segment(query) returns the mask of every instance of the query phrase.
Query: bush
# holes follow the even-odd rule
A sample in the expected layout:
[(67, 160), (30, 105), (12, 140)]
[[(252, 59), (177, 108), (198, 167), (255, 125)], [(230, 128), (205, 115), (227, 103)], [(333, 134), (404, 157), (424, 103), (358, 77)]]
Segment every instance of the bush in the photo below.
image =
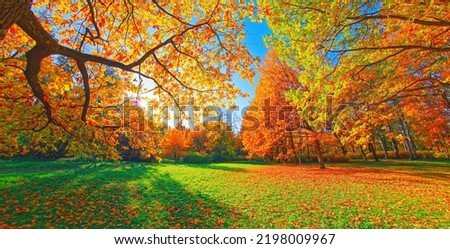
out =
[(416, 153), (418, 158), (421, 159), (431, 159), (436, 158), (435, 155), (436, 154), (432, 151), (417, 151)]
[(449, 158), (448, 155), (443, 152), (436, 152), (435, 154), (435, 158), (440, 158), (438, 159), (445, 158)]
[(303, 162), (316, 162), (318, 161), (317, 157), (318, 156), (314, 154), (310, 154), (309, 156), (306, 154), (300, 154), (298, 155), (302, 163)]
[[(400, 157), (399, 159), (409, 159), (410, 157), (409, 153), (407, 152), (409, 151), (401, 151), (403, 150), (399, 151)], [(388, 158), (391, 159), (396, 159), (395, 151), (388, 151)]]
[(348, 152), (347, 155), (348, 158), (351, 159), (363, 159), (363, 157), (361, 153), (359, 152)]
[(219, 153), (214, 155), (212, 161), (218, 163), (216, 162), (221, 162), (232, 161), (233, 159), (233, 157), (229, 156), (225, 156)]
[(298, 156), (302, 162), (306, 162), (310, 160), (308, 160), (308, 155), (304, 154), (299, 154)]
[(183, 162), (186, 163), (210, 163), (214, 160), (213, 159), (210, 155), (206, 155), (196, 152), (191, 152), (184, 156), (183, 158)]

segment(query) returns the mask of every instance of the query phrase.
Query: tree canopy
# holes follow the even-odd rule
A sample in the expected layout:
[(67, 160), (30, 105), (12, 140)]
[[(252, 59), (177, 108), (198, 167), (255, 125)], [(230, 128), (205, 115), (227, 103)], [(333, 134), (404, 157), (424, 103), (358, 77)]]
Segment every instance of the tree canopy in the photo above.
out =
[(232, 74), (238, 72), (242, 78), (251, 80), (254, 74), (249, 66), (255, 61), (242, 43), (244, 37), (243, 22), (246, 17), (254, 18), (255, 6), (246, 4), (211, 2), (205, 1), (194, 4), (190, 1), (154, 1), (144, 4), (132, 1), (80, 1), (58, 2), (5, 0), (0, 3), (0, 26), (1, 48), (0, 69), (2, 92), (1, 98), (2, 106), (9, 107), (1, 109), (2, 143), (1, 153), (10, 155), (32, 149), (45, 150), (72, 150), (71, 154), (76, 155), (102, 154), (106, 157), (118, 158), (115, 148), (120, 133), (125, 131), (137, 147), (151, 147), (156, 137), (147, 130), (136, 130), (133, 125), (143, 117), (123, 119), (126, 98), (147, 99), (148, 104), (155, 108), (165, 105), (174, 105), (178, 107), (191, 98), (201, 99), (196, 105), (221, 105), (239, 95), (240, 91), (231, 81)]
[[(393, 150), (397, 158), (406, 150), (411, 159), (417, 159), (419, 149), (449, 154), (450, 106), (450, 5), (445, 1), (365, 1), (361, 0), (317, 1), (202, 1), (198, 2), (186, 1), (96, 1), (92, 0), (61, 2), (4, 0), (0, 4), (0, 100), (2, 107), (0, 111), (0, 156), (29, 155), (55, 158), (63, 155), (115, 160), (137, 156), (150, 160), (158, 159), (178, 136), (161, 122), (170, 119), (167, 107), (173, 106), (175, 113), (173, 119), (181, 121), (188, 105), (194, 105), (195, 126), (207, 120), (198, 119), (198, 108), (231, 106), (237, 96), (246, 96), (232, 80), (237, 73), (244, 80), (252, 81), (256, 72), (260, 75), (255, 95), (245, 116), (240, 136), (225, 132), (192, 131), (190, 135), (183, 134), (184, 138), (193, 141), (188, 148), (199, 153), (231, 155), (242, 146), (249, 156), (273, 160), (299, 163), (301, 158), (310, 160), (315, 153), (322, 168), (327, 157), (338, 153), (345, 157), (357, 148), (365, 159), (367, 149), (376, 161), (381, 148), (386, 159)], [(267, 23), (272, 33), (263, 39), (269, 51), (262, 65), (250, 53), (244, 41), (246, 20)], [(229, 128), (221, 124), (221, 131)]]

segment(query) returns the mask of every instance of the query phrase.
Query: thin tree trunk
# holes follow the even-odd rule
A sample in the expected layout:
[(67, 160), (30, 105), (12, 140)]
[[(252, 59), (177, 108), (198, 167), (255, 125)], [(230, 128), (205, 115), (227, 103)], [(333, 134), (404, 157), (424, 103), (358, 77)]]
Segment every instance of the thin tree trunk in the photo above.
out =
[(306, 143), (307, 149), (306, 147), (307, 151), (307, 158), (309, 162), (310, 160), (309, 161), (310, 157), (310, 150), (309, 146), (308, 135), (306, 135)]
[(338, 134), (333, 133), (333, 134), (337, 140), (339, 144), (339, 146), (343, 154), (343, 155), (347, 155), (347, 151), (348, 152), (344, 145), (343, 145), (341, 141), (337, 135)]
[(294, 142), (293, 133), (291, 132), (289, 132), (289, 139), (292, 151), (294, 155), (293, 157), (294, 159), (294, 163), (295, 165), (299, 165), (300, 164), (301, 166), (301, 159), (298, 157)]
[[(398, 144), (395, 138), (392, 138), (391, 141), (393, 149), (395, 153), (395, 157), (396, 159), (400, 159), (400, 152), (398, 146)], [(391, 125), (386, 126), (388, 127), (388, 131), (392, 133), (393, 131), (393, 129)]]
[(417, 158), (416, 147), (413, 139), (410, 133), (407, 125), (404, 119), (401, 119), (400, 122), (401, 129), (404, 136), (406, 136), (406, 143), (405, 143), (410, 156), (411, 161), (412, 160), (416, 160)]
[(386, 137), (382, 133), (380, 129), (377, 129), (377, 136), (381, 145), (381, 146), (383, 150), (385, 160), (386, 159), (388, 159), (388, 151)]
[(64, 141), (59, 145), (57, 150), (53, 153), (52, 153), (50, 157), (53, 159), (56, 159), (61, 158), (66, 154), (68, 147), (69, 143), (68, 141)]
[(369, 142), (368, 147), (369, 147), (369, 151), (371, 151), (375, 161), (378, 162), (379, 162), (379, 159), (376, 153), (375, 147), (372, 142)]
[(360, 144), (359, 148), (360, 146), (360, 149), (362, 156), (365, 161), (367, 161), (367, 157), (364, 151), (364, 149)]
[(325, 169), (325, 166), (322, 153), (321, 148), (320, 142), (316, 135), (315, 139), (314, 137), (315, 147), (317, 155), (318, 162), (320, 166), (320, 169)]

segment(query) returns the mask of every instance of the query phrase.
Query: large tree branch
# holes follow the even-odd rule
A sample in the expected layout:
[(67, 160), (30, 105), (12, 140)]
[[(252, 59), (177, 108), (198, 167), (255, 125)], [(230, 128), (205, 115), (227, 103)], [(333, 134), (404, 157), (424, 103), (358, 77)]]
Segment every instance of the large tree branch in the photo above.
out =
[(409, 50), (413, 50), (417, 49), (424, 50), (439, 52), (450, 52), (450, 47), (436, 47), (420, 45), (393, 45), (389, 46), (371, 47), (366, 47), (350, 48), (346, 49), (330, 50), (330, 52), (337, 53), (342, 53), (358, 51), (371, 50), (393, 50), (398, 49)]
[(86, 122), (86, 117), (90, 102), (90, 91), (89, 78), (85, 64), (85, 62), (77, 60), (77, 65), (82, 75), (83, 84), (83, 88), (85, 96), (85, 100), (83, 106), (81, 117), (82, 122)]
[[(400, 15), (399, 14), (385, 15), (379, 14), (379, 12), (369, 13), (363, 15), (357, 16), (348, 16), (344, 18), (348, 20), (353, 20), (359, 23), (360, 22), (368, 20), (374, 20), (374, 19), (378, 20), (393, 19), (412, 22), (413, 23), (425, 26), (448, 27), (450, 27), (450, 22), (437, 18), (433, 17), (432, 19), (437, 21), (427, 20)], [(298, 8), (305, 11), (313, 11), (321, 14), (334, 15), (336, 14), (325, 10), (311, 6), (298, 5), (287, 2), (284, 4)]]
[(367, 20), (379, 19), (380, 20), (389, 19), (393, 19), (412, 22), (413, 23), (425, 26), (450, 27), (450, 22), (442, 20), (434, 21), (425, 20), (416, 18), (413, 18), (401, 15), (397, 15), (393, 14), (394, 15), (371, 15), (351, 16), (350, 16), (345, 19), (354, 20), (355, 20), (359, 22)]
[(38, 81), (38, 74), (41, 67), (41, 63), (42, 59), (51, 55), (51, 52), (47, 50), (43, 47), (39, 45), (35, 45), (31, 50), (26, 53), (27, 63), (24, 73), (28, 83), (34, 95), (41, 101), (44, 106), (48, 120), (52, 120), (52, 110), (48, 98), (45, 94), (41, 86)]
[[(28, 82), (37, 98), (43, 103), (49, 119), (51, 119), (51, 107), (44, 97), (44, 93), (38, 82), (38, 74), (42, 58), (54, 54), (58, 54), (66, 56), (75, 60), (83, 77), (83, 82), (85, 94), (85, 101), (81, 116), (81, 121), (86, 121), (87, 110), (89, 107), (90, 95), (87, 71), (85, 65), (86, 62), (93, 62), (121, 69), (128, 72), (135, 73), (146, 78), (152, 79), (158, 87), (170, 96), (175, 102), (178, 107), (178, 104), (174, 96), (166, 89), (161, 86), (153, 77), (143, 74), (139, 71), (133, 68), (145, 62), (151, 56), (155, 57), (156, 51), (168, 44), (174, 44), (174, 37), (183, 35), (189, 31), (208, 24), (209, 20), (189, 27), (185, 29), (180, 33), (172, 36), (149, 50), (136, 61), (127, 65), (117, 61), (94, 55), (86, 54), (76, 50), (62, 46), (45, 30), (31, 9), (27, 9), (17, 23), (20, 28), (32, 38), (36, 41), (36, 47), (27, 53), (28, 63), (25, 72)], [(157, 59), (157, 63), (172, 76), (181, 85), (191, 90), (200, 91), (200, 90), (191, 88), (186, 85), (168, 70), (168, 68)], [(213, 15), (214, 11), (210, 14)]]
[(26, 12), (30, 9), (32, 1), (30, 0), (2, 0), (0, 3), (0, 41), (5, 37), (6, 33), (11, 26), (22, 18), (24, 12)]

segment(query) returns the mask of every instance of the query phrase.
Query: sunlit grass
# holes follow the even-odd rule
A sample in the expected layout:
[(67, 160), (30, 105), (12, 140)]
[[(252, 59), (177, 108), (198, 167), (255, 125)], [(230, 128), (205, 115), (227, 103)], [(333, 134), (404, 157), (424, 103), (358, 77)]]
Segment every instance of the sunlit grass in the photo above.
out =
[(360, 161), (350, 163), (329, 165), (326, 170), (320, 170), (314, 163), (301, 166), (283, 165), (262, 165), (250, 163), (194, 164), (190, 165), (165, 163), (161, 164), (135, 163), (94, 163), (74, 161), (2, 161), (0, 168), (1, 211), (0, 223), (3, 227), (42, 228), (206, 228), (450, 228), (450, 161), (413, 161), (402, 160), (377, 163)]

